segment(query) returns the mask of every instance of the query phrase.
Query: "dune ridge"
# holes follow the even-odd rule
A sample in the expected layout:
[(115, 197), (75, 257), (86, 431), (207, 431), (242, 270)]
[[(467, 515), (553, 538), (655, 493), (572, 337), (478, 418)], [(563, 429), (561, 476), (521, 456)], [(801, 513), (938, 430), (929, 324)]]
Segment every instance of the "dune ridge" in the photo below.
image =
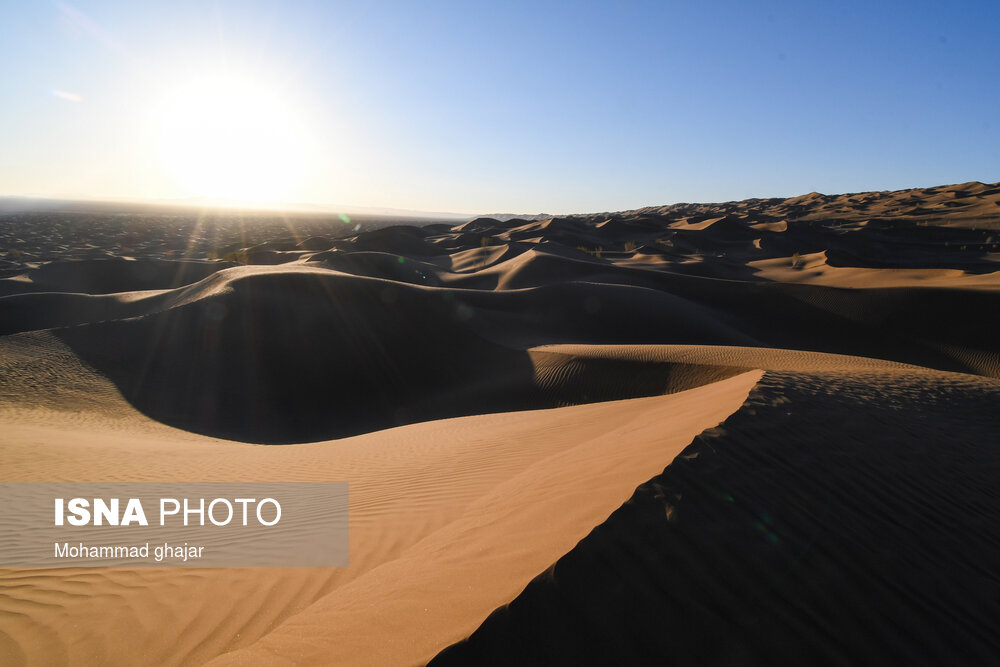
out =
[(991, 407), (1000, 396), (1000, 381), (913, 369), (891, 371), (768, 371), (743, 406), (720, 425), (701, 434), (663, 472), (639, 486), (628, 502), (526, 587), (515, 600), (497, 609), (468, 639), (443, 651), (429, 664), (637, 664), (672, 659), (684, 664), (988, 664), (1000, 649), (1000, 638), (988, 621), (1000, 613), (1000, 585), (995, 568), (1000, 552), (995, 484), (1000, 465), (996, 434), (999, 423)]
[[(564, 552), (626, 499), (638, 480), (655, 472), (700, 431), (720, 421), (743, 400), (758, 375), (747, 373), (671, 395), (518, 413), (515, 419), (497, 414), (431, 421), (325, 443), (268, 447), (214, 440), (157, 424), (133, 410), (103, 377), (80, 365), (75, 387), (63, 388), (63, 397), (96, 397), (102, 409), (88, 409), (69, 400), (0, 410), (5, 425), (4, 472), (7, 480), (36, 480), (42, 470), (47, 480), (280, 480), (350, 479), (351, 565), (345, 568), (172, 570), (112, 568), (0, 569), (0, 585), (6, 592), (1, 647), (6, 660), (75, 664), (141, 662), (152, 664), (199, 664), (221, 653), (243, 648), (232, 659), (273, 662), (276, 654), (323, 664), (356, 664), (361, 660), (343, 632), (394, 618), (396, 640), (363, 652), (370, 665), (430, 659), (440, 647), (475, 629), (478, 620), (518, 591), (533, 573)], [(33, 364), (38, 386), (63, 384), (47, 372), (62, 367), (69, 350), (56, 338), (48, 339), (52, 366)], [(198, 617), (198, 626), (185, 626), (183, 644), (170, 634), (149, 634), (172, 618)], [(421, 626), (409, 622), (430, 603), (434, 599), (438, 616)], [(472, 596), (455, 582), (486, 575), (491, 587), (478, 580)], [(241, 597), (239, 614), (216, 600), (233, 594)], [(95, 634), (85, 621), (96, 615), (106, 619), (105, 631)], [(408, 585), (421, 590), (390, 605)], [(491, 554), (487, 568), (477, 555), (484, 551)], [(275, 635), (261, 646), (251, 643)]]
[(767, 663), (796, 661), (820, 664), (986, 662), (1000, 655), (999, 636), (985, 620), (998, 615), (995, 485), (998, 480), (996, 400), (1000, 397), (1000, 186), (977, 182), (912, 190), (667, 206), (593, 215), (471, 220), (458, 225), (362, 226), (320, 218), (134, 219), (67, 213), (0, 215), (0, 480), (349, 481), (351, 565), (334, 569), (0, 569), (0, 662), (7, 664), (606, 664), (618, 662)]

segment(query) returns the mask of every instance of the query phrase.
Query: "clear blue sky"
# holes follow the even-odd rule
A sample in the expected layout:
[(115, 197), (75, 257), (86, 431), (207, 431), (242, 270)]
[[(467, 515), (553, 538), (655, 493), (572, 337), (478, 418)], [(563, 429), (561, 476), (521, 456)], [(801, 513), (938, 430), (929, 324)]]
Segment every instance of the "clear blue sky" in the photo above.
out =
[(574, 212), (616, 210), (654, 204), (898, 188), (1000, 178), (1000, 2), (376, 2), (81, 2), (7, 2), (0, 6), (0, 194), (112, 198), (210, 197), (469, 212)]

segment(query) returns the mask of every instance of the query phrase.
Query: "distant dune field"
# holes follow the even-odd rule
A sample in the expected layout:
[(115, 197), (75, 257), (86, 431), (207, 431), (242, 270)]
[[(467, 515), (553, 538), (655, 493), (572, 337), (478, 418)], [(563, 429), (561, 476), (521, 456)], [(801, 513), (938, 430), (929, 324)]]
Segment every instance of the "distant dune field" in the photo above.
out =
[(0, 481), (347, 481), (350, 485), (350, 565), (342, 568), (0, 568), (0, 663), (95, 665), (226, 664), (990, 664), (1000, 661), (1000, 410), (1000, 184), (972, 183), (911, 190), (677, 205), (580, 216), (395, 225), (307, 216), (192, 218), (85, 211), (0, 213)]

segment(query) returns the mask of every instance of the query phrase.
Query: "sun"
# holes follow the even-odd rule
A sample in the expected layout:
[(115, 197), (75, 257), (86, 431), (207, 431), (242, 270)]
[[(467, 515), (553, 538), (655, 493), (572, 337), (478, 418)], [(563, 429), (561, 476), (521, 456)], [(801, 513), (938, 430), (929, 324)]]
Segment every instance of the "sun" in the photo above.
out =
[(225, 74), (204, 76), (177, 86), (166, 93), (160, 107), (160, 153), (164, 165), (174, 180), (177, 190), (187, 196), (228, 203), (264, 204), (284, 202), (295, 193), (306, 168), (305, 129), (294, 104), (282, 89), (251, 77)]

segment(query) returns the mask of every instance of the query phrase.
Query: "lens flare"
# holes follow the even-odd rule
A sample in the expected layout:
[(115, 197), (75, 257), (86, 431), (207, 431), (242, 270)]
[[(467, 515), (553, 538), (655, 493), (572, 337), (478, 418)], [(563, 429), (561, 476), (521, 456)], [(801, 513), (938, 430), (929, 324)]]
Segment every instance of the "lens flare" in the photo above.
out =
[(57, 89), (51, 89), (50, 92), (55, 97), (71, 102), (78, 103), (83, 101), (83, 97), (74, 93)]

